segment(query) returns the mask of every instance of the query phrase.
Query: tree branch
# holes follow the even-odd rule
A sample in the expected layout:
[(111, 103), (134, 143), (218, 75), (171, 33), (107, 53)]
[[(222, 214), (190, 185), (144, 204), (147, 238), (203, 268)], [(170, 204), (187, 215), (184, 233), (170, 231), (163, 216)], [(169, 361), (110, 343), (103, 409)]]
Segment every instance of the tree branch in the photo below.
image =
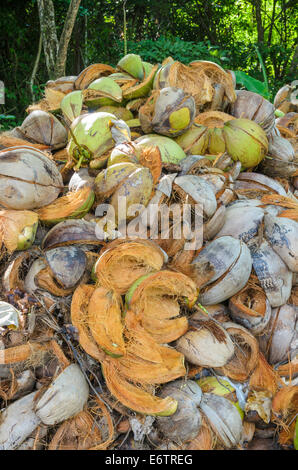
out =
[(34, 65), (33, 69), (29, 83), (31, 93), (32, 97), (32, 101), (34, 104), (35, 100), (33, 88), (34, 81), (37, 71), (40, 59), (41, 52), (42, 48), (42, 33), (40, 32), (39, 44), (38, 45), (38, 50)]

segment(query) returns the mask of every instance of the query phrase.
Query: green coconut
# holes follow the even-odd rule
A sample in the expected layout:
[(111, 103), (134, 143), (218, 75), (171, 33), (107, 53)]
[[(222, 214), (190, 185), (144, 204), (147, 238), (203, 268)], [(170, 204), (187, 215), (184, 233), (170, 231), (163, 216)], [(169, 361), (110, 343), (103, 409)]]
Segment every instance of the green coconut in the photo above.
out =
[(133, 54), (127, 54), (121, 59), (120, 60), (117, 65), (117, 68), (123, 71), (140, 80), (144, 80), (144, 69), (141, 58), (139, 55)]
[(184, 151), (177, 142), (170, 138), (156, 134), (149, 134), (140, 137), (133, 142), (142, 148), (154, 147), (158, 147), (161, 157), (163, 163), (169, 163), (178, 164), (186, 155)]
[(61, 102), (61, 109), (63, 113), (64, 116), (71, 122), (72, 122), (81, 114), (83, 103), (83, 96), (81, 91), (80, 90), (78, 91), (74, 91), (65, 95)]

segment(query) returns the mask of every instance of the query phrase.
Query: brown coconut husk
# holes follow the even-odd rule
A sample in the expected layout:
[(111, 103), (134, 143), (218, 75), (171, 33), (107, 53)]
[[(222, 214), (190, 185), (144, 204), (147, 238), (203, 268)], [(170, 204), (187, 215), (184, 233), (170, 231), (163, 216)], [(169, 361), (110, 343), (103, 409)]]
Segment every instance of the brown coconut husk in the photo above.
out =
[(70, 217), (76, 212), (75, 218), (80, 218), (84, 213), (85, 209), (82, 209), (82, 213), (80, 215), (80, 209), (92, 195), (93, 192), (91, 188), (86, 186), (79, 190), (75, 192), (68, 192), (66, 195), (59, 198), (49, 205), (45, 206), (41, 208), (36, 211), (41, 221), (50, 223), (52, 221)]
[(108, 359), (102, 366), (104, 377), (108, 388), (111, 394), (127, 407), (137, 412), (152, 415), (167, 413), (168, 410), (175, 410), (176, 406), (176, 401), (169, 397), (163, 399), (153, 395), (154, 389), (151, 387), (133, 384), (122, 376), (118, 371), (117, 364), (117, 360), (113, 359)]
[(93, 292), (90, 298), (88, 308), (88, 326), (96, 343), (106, 352), (118, 356), (122, 356), (125, 352), (125, 346), (123, 336), (123, 325), (121, 320), (122, 300), (118, 294), (103, 287), (97, 287)]
[(197, 289), (193, 281), (188, 277), (181, 273), (169, 271), (161, 271), (151, 275), (142, 281), (136, 288), (131, 296), (130, 307), (135, 313), (140, 322), (147, 332), (149, 332), (157, 342), (162, 343), (172, 342), (177, 339), (187, 331), (188, 327), (188, 322), (186, 316), (180, 316), (180, 310), (179, 299), (187, 299), (188, 305), (192, 306), (197, 298)]
[(115, 240), (101, 250), (99, 259), (96, 265), (96, 273), (99, 284), (115, 290), (118, 294), (125, 294), (129, 288), (139, 277), (160, 270), (164, 262), (164, 254), (154, 242), (147, 240), (138, 240), (129, 239), (125, 240)]
[(258, 363), (255, 369), (250, 378), (249, 383), (249, 389), (259, 391), (267, 391), (273, 396), (276, 392), (278, 388), (280, 381), (276, 372), (268, 363), (265, 358), (263, 354), (259, 351)]
[(87, 88), (92, 82), (101, 77), (107, 76), (115, 72), (114, 68), (108, 65), (99, 63), (97, 64), (93, 64), (84, 69), (78, 76), (74, 83), (75, 89), (79, 90), (83, 90)]
[(50, 148), (48, 145), (33, 143), (27, 140), (20, 138), (15, 137), (8, 132), (7, 132), (0, 134), (0, 147), (5, 149), (8, 148), (16, 146), (30, 146), (36, 149), (43, 150), (49, 149)]
[(298, 406), (298, 386), (290, 386), (283, 387), (283, 388), (277, 392), (272, 401), (273, 422), (278, 425), (279, 432), (278, 437), (279, 443), (282, 445), (292, 445), (294, 437), (295, 431), (296, 421)]
[(126, 329), (125, 333), (126, 343), (126, 355), (117, 361), (117, 366), (120, 374), (135, 383), (150, 384), (156, 384), (165, 383), (174, 380), (179, 377), (184, 376), (186, 372), (184, 365), (184, 358), (182, 354), (171, 348), (159, 345), (154, 339), (138, 322), (136, 316), (132, 311), (127, 311), (125, 318), (125, 323)]
[(186, 449), (187, 450), (212, 450), (216, 447), (217, 438), (208, 424), (205, 418), (202, 418), (202, 421), (199, 433), (198, 434), (192, 441), (187, 444)]
[(99, 361), (104, 361), (106, 356), (104, 352), (100, 350), (92, 335), (92, 334), (88, 326), (88, 308), (90, 299), (96, 288), (94, 285), (88, 285), (84, 284), (77, 287), (74, 293), (72, 298), (71, 309), (71, 319), (73, 326), (77, 328), (79, 335), (79, 342), (82, 348), (91, 356), (95, 359)]
[(206, 111), (206, 112), (198, 114), (195, 119), (194, 121), (198, 124), (204, 125), (206, 127), (210, 129), (217, 128), (223, 128), (225, 123), (236, 118), (226, 113), (218, 111)]
[(256, 338), (246, 329), (235, 323), (226, 323), (225, 326), (235, 345), (235, 353), (232, 359), (224, 366), (219, 369), (217, 369), (230, 379), (241, 382), (246, 381), (250, 376), (258, 364), (259, 348)]

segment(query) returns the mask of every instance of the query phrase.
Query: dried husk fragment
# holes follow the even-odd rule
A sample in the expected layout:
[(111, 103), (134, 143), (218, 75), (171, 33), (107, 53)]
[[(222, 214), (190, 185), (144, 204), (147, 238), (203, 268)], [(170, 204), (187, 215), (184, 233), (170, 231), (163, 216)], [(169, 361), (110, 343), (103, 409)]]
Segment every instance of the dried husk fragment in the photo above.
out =
[(53, 425), (61, 422), (74, 416), (82, 410), (88, 398), (89, 392), (89, 388), (82, 372), (77, 364), (71, 364), (60, 373), (56, 379), (51, 384), (42, 396), (37, 399), (35, 406), (35, 411), (37, 415), (44, 424)]
[(242, 420), (238, 411), (234, 405), (230, 401), (223, 397), (212, 394), (206, 393), (203, 396), (200, 407), (208, 422), (218, 438), (223, 444), (228, 449), (236, 446), (240, 442), (242, 435)]
[(88, 326), (94, 339), (101, 349), (109, 355), (113, 357), (120, 357), (124, 355), (125, 351), (125, 347), (123, 335), (123, 325), (121, 319), (121, 313), (122, 301), (120, 296), (114, 292), (102, 287), (97, 287), (92, 294), (89, 301), (88, 310)]
[(95, 359), (102, 362), (105, 358), (105, 353), (101, 351), (96, 343), (88, 326), (88, 307), (90, 299), (96, 288), (94, 285), (88, 285), (84, 284), (77, 287), (73, 295), (71, 305), (71, 319), (73, 326), (77, 328), (79, 335), (79, 342), (82, 348), (91, 356)]
[(1, 185), (0, 204), (7, 208), (20, 210), (27, 209), (29, 210), (41, 207), (54, 201), (58, 196), (63, 187), (62, 178), (54, 162), (49, 159), (43, 152), (28, 146), (22, 146), (20, 147), (12, 147), (0, 153), (0, 169)]
[(105, 361), (102, 366), (103, 374), (108, 388), (111, 394), (119, 400), (125, 406), (135, 411), (143, 414), (163, 416), (169, 416), (175, 412), (178, 404), (176, 400), (169, 396), (162, 398), (157, 397), (150, 393), (150, 389), (135, 385), (117, 373), (117, 367), (115, 361), (110, 359), (109, 361)]
[(234, 356), (218, 371), (232, 380), (242, 382), (248, 379), (254, 370), (258, 363), (259, 347), (256, 338), (244, 327), (235, 323), (228, 322), (223, 325), (233, 342), (234, 346)]
[(4, 245), (4, 248), (10, 253), (17, 250), (28, 250), (34, 241), (38, 224), (38, 218), (37, 214), (31, 211), (23, 210), (25, 211), (4, 210), (0, 210), (0, 251)]
[(207, 422), (205, 417), (202, 416), (201, 426), (199, 432), (196, 437), (189, 442), (186, 447), (186, 450), (213, 450), (215, 446), (216, 442), (216, 437), (209, 426)]
[(164, 253), (154, 242), (147, 240), (138, 240), (129, 239), (125, 240), (116, 240), (108, 244), (107, 249), (103, 248), (95, 267), (95, 273), (100, 284), (113, 289), (118, 293), (125, 294), (134, 282), (143, 275), (151, 273), (160, 270), (164, 262)]
[(93, 204), (95, 196), (94, 193), (90, 187), (85, 187), (75, 192), (69, 192), (51, 204), (43, 207), (37, 211), (38, 217), (42, 222), (50, 225), (59, 223), (67, 219), (83, 218), (90, 210)]
[(151, 385), (168, 382), (185, 375), (186, 371), (184, 364), (184, 356), (172, 348), (159, 345), (150, 333), (146, 332), (139, 322), (135, 314), (130, 310), (125, 313), (125, 330), (124, 334), (126, 343), (126, 355), (117, 360), (116, 366), (119, 374), (135, 383), (139, 383)]
[(230, 337), (226, 330), (215, 322), (211, 320), (192, 320), (188, 331), (177, 340), (175, 345), (176, 349), (184, 354), (186, 359), (192, 364), (193, 364), (205, 367), (221, 367), (228, 363), (234, 354), (234, 346)]
[(165, 270), (152, 274), (150, 274), (139, 279), (132, 285), (126, 296), (126, 302), (135, 313), (144, 328), (158, 343), (165, 343), (173, 341), (178, 338), (187, 331), (188, 323), (186, 316), (180, 316), (180, 308), (179, 301), (186, 301), (186, 305), (192, 306), (197, 298), (197, 290), (193, 281), (188, 277), (181, 273)]
[(91, 447), (96, 446), (102, 443), (102, 436), (97, 424), (89, 411), (82, 411), (74, 417), (62, 423), (51, 440), (47, 450), (89, 450)]

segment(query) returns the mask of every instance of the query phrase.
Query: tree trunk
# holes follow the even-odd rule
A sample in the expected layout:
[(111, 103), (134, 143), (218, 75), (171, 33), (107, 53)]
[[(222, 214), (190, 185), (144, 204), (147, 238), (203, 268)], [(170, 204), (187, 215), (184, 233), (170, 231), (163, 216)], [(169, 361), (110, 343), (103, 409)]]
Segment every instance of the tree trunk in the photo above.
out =
[(53, 1), (51, 0), (37, 0), (40, 21), (40, 25), (43, 43), (44, 52), (48, 74), (50, 79), (55, 78), (55, 69), (58, 51), (59, 46), (57, 37), (55, 21), (55, 15)]
[(37, 0), (40, 22), (44, 51), (48, 73), (50, 79), (55, 79), (64, 75), (65, 75), (65, 70), (68, 47), (81, 0), (71, 0), (67, 13), (62, 33), (59, 42), (57, 37), (55, 19), (55, 12), (53, 2), (53, 0)]
[(67, 13), (65, 21), (63, 30), (60, 38), (58, 51), (56, 64), (55, 69), (55, 76), (58, 77), (65, 75), (65, 69), (67, 56), (67, 52), (69, 43), (75, 22), (78, 11), (81, 1), (82, 0), (71, 0)]
[(252, 0), (252, 3), (254, 7), (255, 13), (255, 17), (257, 25), (258, 43), (264, 43), (264, 28), (263, 26), (261, 12), (262, 0)]

